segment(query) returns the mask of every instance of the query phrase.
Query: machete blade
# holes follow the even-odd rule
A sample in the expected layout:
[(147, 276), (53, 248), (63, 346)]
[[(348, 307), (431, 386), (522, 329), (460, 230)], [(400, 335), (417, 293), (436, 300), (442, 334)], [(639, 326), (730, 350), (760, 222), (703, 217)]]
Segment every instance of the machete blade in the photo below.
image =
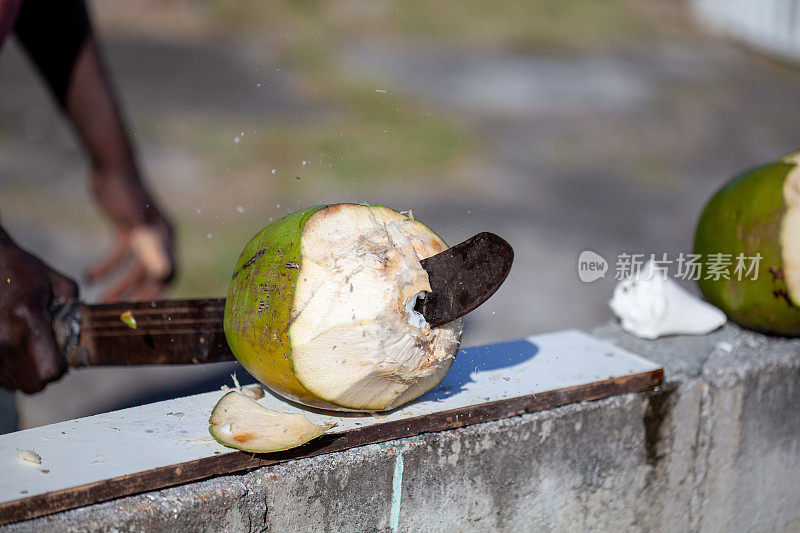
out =
[(429, 258), (420, 261), (423, 268), (427, 271), (432, 291), (416, 303), (415, 310), (421, 313), (432, 327), (440, 326), (465, 315), (485, 302), (503, 283), (510, 271), (514, 255), (513, 248), (503, 238), (488, 232), (482, 232), (463, 242)]

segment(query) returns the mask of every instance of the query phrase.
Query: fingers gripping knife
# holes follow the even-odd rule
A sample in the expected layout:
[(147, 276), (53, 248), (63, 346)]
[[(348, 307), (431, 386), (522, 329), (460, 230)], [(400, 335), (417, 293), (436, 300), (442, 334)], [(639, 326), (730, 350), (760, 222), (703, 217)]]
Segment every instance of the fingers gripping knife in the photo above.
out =
[[(158, 364), (193, 364), (235, 360), (226, 342), (223, 327), (225, 299), (191, 299), (109, 304), (87, 304), (75, 301), (55, 303), (52, 310), (53, 325), (58, 343), (70, 366)], [(513, 249), (505, 240), (491, 233), (483, 232), (453, 247), (419, 262), (428, 274), (432, 291), (417, 302), (416, 308), (433, 328), (465, 315), (486, 301), (506, 279), (513, 261)], [(135, 326), (122, 320), (121, 315), (129, 313), (135, 321)]]

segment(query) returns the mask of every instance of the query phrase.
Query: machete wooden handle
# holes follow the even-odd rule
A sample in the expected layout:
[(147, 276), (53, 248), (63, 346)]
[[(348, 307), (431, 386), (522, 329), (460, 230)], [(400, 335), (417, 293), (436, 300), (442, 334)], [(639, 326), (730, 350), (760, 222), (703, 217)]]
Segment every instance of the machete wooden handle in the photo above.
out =
[[(77, 301), (55, 302), (51, 309), (53, 327), (57, 342), (71, 367), (102, 365), (193, 364), (235, 360), (226, 342), (223, 329), (224, 299), (186, 299), (143, 302), (128, 302), (109, 304), (87, 304)], [(123, 320), (122, 315), (128, 312), (133, 320)]]

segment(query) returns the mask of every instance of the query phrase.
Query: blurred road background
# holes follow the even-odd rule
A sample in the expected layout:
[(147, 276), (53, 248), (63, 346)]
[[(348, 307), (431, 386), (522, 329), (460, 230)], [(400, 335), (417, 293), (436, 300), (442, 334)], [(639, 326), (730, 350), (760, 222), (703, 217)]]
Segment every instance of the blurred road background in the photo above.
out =
[[(499, 341), (562, 328), (590, 328), (613, 318), (606, 304), (614, 285), (614, 264), (619, 253), (690, 253), (694, 224), (707, 197), (734, 173), (800, 148), (800, 70), (750, 52), (695, 25), (683, 3), (675, 0), (542, 0), (537, 2), (460, 0), (392, 2), (346, 0), (299, 3), (288, 0), (244, 3), (215, 0), (105, 0), (91, 3), (95, 23), (149, 181), (177, 225), (180, 274), (169, 297), (223, 296), (237, 255), (250, 237), (272, 220), (305, 206), (344, 201), (377, 203), (408, 210), (454, 244), (484, 229), (504, 236), (516, 247), (516, 264), (504, 288), (466, 320), (464, 345)], [(0, 215), (9, 232), (23, 245), (75, 278), (108, 251), (111, 237), (88, 196), (86, 160), (35, 73), (12, 41), (0, 56)], [(220, 387), (236, 364), (197, 368), (94, 369), (75, 371), (40, 394), (17, 397), (22, 424), (27, 427)], [(586, 285), (577, 279), (577, 256), (586, 248), (602, 254), (612, 264), (605, 279)], [(100, 290), (83, 285), (83, 296), (91, 301)]]

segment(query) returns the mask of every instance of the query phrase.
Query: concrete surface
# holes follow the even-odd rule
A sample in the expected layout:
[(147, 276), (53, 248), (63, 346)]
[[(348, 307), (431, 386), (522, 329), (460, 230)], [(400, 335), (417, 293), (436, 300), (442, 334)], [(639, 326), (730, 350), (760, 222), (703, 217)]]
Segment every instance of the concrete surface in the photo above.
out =
[[(31, 429), (0, 436), (0, 480), (9, 480), (0, 484), (0, 523), (4, 523), (2, 508), (4, 504), (23, 498), (32, 498), (126, 476), (141, 480), (140, 473), (196, 461), (214, 463), (220, 454), (238, 454), (209, 437), (209, 415), (226, 392), (217, 389), (201, 394), (168, 400)], [(265, 409), (302, 415), (314, 424), (336, 424), (325, 433), (332, 440), (370, 428), (373, 434), (383, 433), (382, 441), (401, 437), (396, 427), (413, 419), (449, 411), (469, 409), (486, 403), (530, 397), (553, 397), (552, 391), (584, 387), (600, 381), (621, 380), (633, 375), (646, 375), (662, 367), (578, 330), (565, 330), (505, 343), (498, 343), (461, 350), (440, 385), (400, 408), (376, 417), (368, 413), (338, 413), (305, 409), (274, 394), (266, 394), (258, 403)], [(19, 461), (19, 450), (32, 450), (41, 457), (41, 468), (31, 468), (31, 463)]]
[(373, 445), (126, 498), (9, 526), (6, 531), (390, 531), (396, 523), (398, 531), (576, 531), (784, 531), (800, 529), (800, 370), (800, 341), (761, 336), (730, 325), (705, 337), (674, 337), (652, 342), (633, 339), (611, 323), (594, 331), (598, 335), (667, 366), (667, 383), (658, 391), (620, 396), (453, 430)]

